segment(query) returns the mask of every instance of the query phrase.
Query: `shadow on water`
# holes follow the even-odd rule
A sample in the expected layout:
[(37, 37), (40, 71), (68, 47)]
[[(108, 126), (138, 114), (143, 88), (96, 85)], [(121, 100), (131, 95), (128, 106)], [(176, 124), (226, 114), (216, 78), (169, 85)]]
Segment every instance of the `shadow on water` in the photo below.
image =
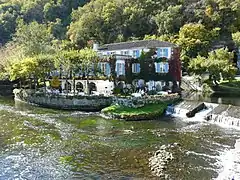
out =
[(205, 102), (221, 104), (230, 104), (236, 106), (240, 106), (240, 97), (235, 95), (223, 93), (221, 93), (205, 94), (194, 92), (189, 92), (187, 93), (183, 93), (183, 99), (185, 100), (189, 100), (197, 102), (199, 101), (202, 102), (204, 101)]

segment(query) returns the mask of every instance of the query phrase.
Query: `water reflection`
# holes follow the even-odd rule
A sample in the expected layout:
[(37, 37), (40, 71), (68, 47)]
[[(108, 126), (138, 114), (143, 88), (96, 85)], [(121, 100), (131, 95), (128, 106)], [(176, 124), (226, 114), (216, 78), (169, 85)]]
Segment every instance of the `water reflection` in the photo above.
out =
[(229, 104), (237, 106), (240, 106), (240, 97), (236, 96), (237, 95), (225, 94), (214, 93), (212, 94), (205, 94), (194, 92), (189, 92), (187, 93), (183, 93), (183, 99), (195, 101), (200, 101), (222, 104)]
[(155, 121), (146, 121), (130, 122), (115, 120), (107, 120), (99, 117), (93, 114), (85, 114), (81, 112), (60, 111), (31, 106), (19, 103), (14, 106), (11, 99), (10, 101), (2, 101), (0, 115), (0, 179), (51, 179), (55, 180), (64, 179), (130, 179), (138, 178), (143, 179), (158, 179), (152, 172), (148, 161), (161, 146), (176, 143), (180, 145), (178, 149), (170, 149), (174, 159), (166, 165), (164, 173), (169, 175), (169, 179), (210, 179), (218, 176), (219, 164), (219, 156), (221, 151), (230, 149), (234, 146), (235, 140), (240, 136), (237, 131), (226, 131), (218, 126), (207, 124), (193, 124), (176, 119), (172, 120), (167, 119)]

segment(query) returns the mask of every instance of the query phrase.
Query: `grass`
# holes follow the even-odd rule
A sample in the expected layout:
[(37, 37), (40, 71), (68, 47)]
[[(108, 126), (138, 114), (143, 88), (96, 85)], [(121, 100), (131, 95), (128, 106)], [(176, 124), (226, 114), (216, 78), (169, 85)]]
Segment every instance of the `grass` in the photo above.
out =
[(149, 104), (139, 108), (133, 108), (115, 105), (113, 105), (102, 110), (103, 113), (108, 115), (112, 115), (114, 117), (122, 119), (135, 120), (148, 119), (157, 117), (162, 115), (167, 107), (167, 105), (166, 103), (162, 103), (160, 104)]

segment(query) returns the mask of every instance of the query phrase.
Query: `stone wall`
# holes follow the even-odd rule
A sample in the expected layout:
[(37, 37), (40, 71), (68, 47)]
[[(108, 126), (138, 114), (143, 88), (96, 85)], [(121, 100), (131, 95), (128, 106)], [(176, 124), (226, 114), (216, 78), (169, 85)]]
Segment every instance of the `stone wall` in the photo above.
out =
[(35, 94), (33, 90), (14, 89), (15, 100), (18, 100), (37, 105), (44, 107), (54, 108), (59, 109), (72, 110), (93, 111), (99, 111), (104, 108), (110, 106), (112, 103), (112, 96), (72, 96), (60, 95), (52, 94), (36, 93)]
[(0, 81), (0, 96), (9, 96), (13, 94), (12, 91), (13, 93), (13, 83), (9, 81), (5, 80), (7, 81)]
[(123, 106), (125, 106), (135, 108), (142, 107), (147, 104), (158, 104), (163, 102), (172, 103), (175, 101), (180, 99), (180, 96), (177, 94), (170, 94), (168, 95), (154, 95), (143, 97), (114, 97), (113, 99), (113, 103), (116, 104)]

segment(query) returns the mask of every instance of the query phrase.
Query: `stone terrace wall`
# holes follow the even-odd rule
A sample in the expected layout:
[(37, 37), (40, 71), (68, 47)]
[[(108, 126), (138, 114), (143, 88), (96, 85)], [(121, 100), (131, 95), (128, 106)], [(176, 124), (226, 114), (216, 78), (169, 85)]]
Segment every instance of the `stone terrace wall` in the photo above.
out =
[(59, 109), (72, 110), (93, 111), (99, 111), (104, 108), (110, 106), (112, 103), (112, 97), (110, 96), (73, 96), (59, 95), (53, 94), (35, 93), (31, 90), (14, 89), (15, 100), (18, 100), (37, 105), (44, 107), (54, 108)]
[(169, 103), (173, 103), (175, 101), (180, 99), (180, 96), (177, 94), (171, 94), (167, 95), (154, 95), (143, 97), (114, 97), (113, 99), (113, 103), (116, 104), (123, 106), (125, 106), (135, 108), (142, 107), (147, 104), (158, 104), (164, 102)]

